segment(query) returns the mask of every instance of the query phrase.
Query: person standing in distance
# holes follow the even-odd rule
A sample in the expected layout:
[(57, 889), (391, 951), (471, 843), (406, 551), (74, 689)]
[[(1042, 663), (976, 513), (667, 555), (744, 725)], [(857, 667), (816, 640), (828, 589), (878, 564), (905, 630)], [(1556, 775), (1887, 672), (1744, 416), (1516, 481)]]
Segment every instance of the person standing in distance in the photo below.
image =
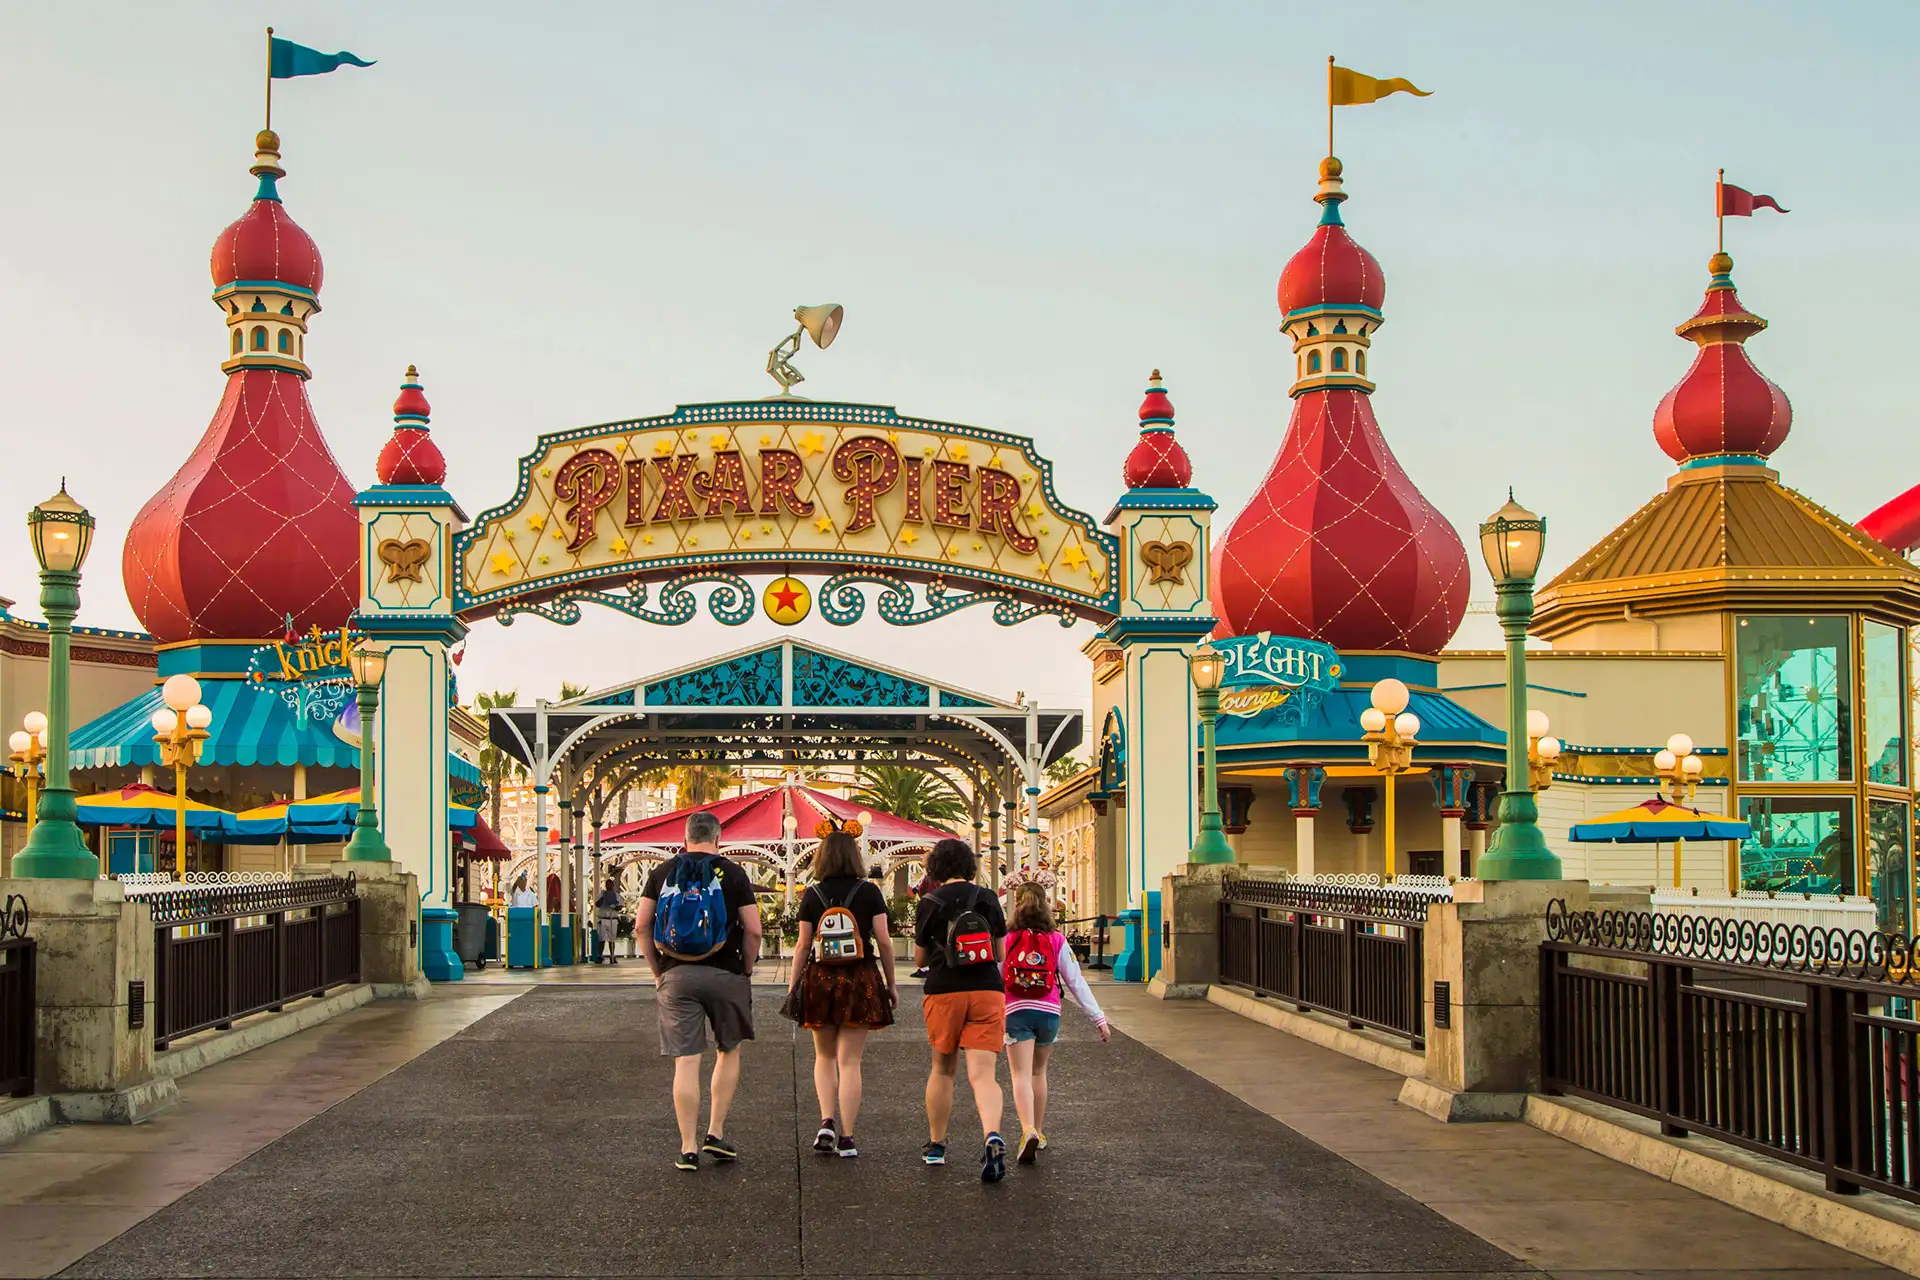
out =
[[(650, 872), (638, 907), (635, 929), (645, 959), (655, 975), (661, 1054), (675, 1059), (672, 1094), (680, 1135), (679, 1169), (696, 1171), (702, 1151), (720, 1162), (738, 1159), (738, 1150), (724, 1138), (725, 1121), (740, 1080), (740, 1045), (753, 1038), (751, 975), (758, 956), (762, 926), (756, 898), (744, 869), (718, 852), (722, 824), (711, 813), (697, 812), (688, 818), (683, 851)], [(700, 1067), (709, 1025), (713, 1031), (717, 1054), (710, 1085), (710, 1118), (704, 1143), (696, 1141), (700, 1102)]]
[(975, 851), (959, 839), (938, 840), (928, 859), (929, 874), (939, 884), (921, 897), (916, 930), (916, 963), (926, 970), (923, 1010), (932, 1056), (925, 1100), (930, 1135), (922, 1155), (926, 1165), (945, 1165), (957, 1067), (963, 1055), (984, 1138), (981, 1181), (996, 1182), (1005, 1177), (1005, 1144), (998, 1130), (1005, 1099), (995, 1073), (1006, 1030), (1005, 998), (1001, 972), (1007, 928), (999, 898), (972, 882), (979, 871)]

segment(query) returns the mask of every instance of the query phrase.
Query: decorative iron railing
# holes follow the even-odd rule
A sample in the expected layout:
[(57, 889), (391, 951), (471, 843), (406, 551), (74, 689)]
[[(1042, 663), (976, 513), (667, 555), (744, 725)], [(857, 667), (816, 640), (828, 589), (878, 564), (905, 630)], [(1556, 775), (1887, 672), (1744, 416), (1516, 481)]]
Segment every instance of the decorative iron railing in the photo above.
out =
[(1432, 895), (1376, 888), (1353, 888), (1294, 882), (1241, 879), (1227, 885), (1220, 908), (1220, 981), (1344, 1019), (1354, 1028), (1369, 1027), (1407, 1038), (1416, 1049), (1424, 1046), (1424, 928)]
[(265, 1011), (278, 1011), (288, 1002), (360, 980), (360, 904), (353, 875), (312, 880), (208, 886), (192, 885), (142, 895), (153, 912), (155, 943), (155, 1048), (164, 1050), (174, 1039), (210, 1028), (226, 1029), (238, 1018)]
[(35, 1080), (36, 1012), (36, 941), (29, 935), (30, 914), (23, 898), (10, 894), (0, 906), (0, 1096), (26, 1097), (33, 1092)]
[(1658, 1120), (1669, 1136), (1701, 1133), (1820, 1172), (1834, 1191), (1856, 1192), (1865, 1187), (1920, 1203), (1920, 1025), (1909, 1014), (1920, 993), (1914, 941), (1903, 936), (1632, 911), (1571, 912), (1558, 900), (1549, 907), (1542, 959), (1542, 1082), (1545, 1090), (1593, 1099)]
[(181, 878), (169, 872), (124, 873), (116, 877), (127, 896), (146, 896), (156, 892), (199, 886), (219, 886), (247, 884), (291, 883), (291, 874), (283, 872), (251, 871), (232, 872), (224, 871), (189, 871)]
[(1107, 955), (1108, 940), (1111, 924), (1109, 917), (1098, 915), (1089, 917), (1059, 921), (1059, 926), (1073, 950), (1077, 961), (1087, 970), (1108, 970), (1113, 966)]

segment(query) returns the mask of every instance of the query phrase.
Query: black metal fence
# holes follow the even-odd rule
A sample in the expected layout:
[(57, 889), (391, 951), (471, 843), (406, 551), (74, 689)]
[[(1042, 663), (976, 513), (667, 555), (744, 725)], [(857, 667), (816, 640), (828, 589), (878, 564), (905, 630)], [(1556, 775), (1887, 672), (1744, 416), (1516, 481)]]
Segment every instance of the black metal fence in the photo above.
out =
[(226, 1028), (242, 1016), (280, 1009), (288, 1002), (360, 980), (360, 905), (353, 876), (282, 883), (196, 886), (144, 895), (141, 900), (152, 906), (155, 937), (154, 1047), (165, 1048), (173, 1039), (210, 1028)]
[(1895, 935), (1631, 911), (1570, 912), (1558, 901), (1549, 908), (1542, 966), (1542, 1077), (1545, 1090), (1593, 1099), (1658, 1120), (1669, 1136), (1701, 1133), (1820, 1172), (1834, 1191), (1858, 1192), (1863, 1186), (1920, 1203), (1920, 1022), (1895, 1014), (1920, 997), (1917, 943)]
[(1346, 1019), (1351, 1027), (1369, 1027), (1408, 1038), (1416, 1049), (1424, 1046), (1424, 931), (1430, 896), (1402, 891), (1242, 879), (1227, 885), (1220, 909), (1220, 974), (1222, 982)]
[(35, 1080), (36, 1010), (36, 942), (29, 934), (30, 916), (25, 900), (10, 894), (0, 906), (0, 1096), (25, 1097), (33, 1093)]
[(1077, 960), (1084, 968), (1092, 970), (1106, 970), (1112, 967), (1107, 951), (1111, 921), (1105, 914), (1089, 917), (1059, 921), (1059, 928), (1064, 932)]

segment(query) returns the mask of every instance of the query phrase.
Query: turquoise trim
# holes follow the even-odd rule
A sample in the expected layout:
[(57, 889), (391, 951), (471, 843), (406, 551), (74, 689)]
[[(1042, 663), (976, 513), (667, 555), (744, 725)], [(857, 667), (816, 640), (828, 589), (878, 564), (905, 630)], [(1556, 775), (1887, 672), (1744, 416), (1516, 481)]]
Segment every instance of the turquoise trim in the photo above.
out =
[(1162, 617), (1125, 615), (1117, 617), (1099, 631), (1100, 638), (1120, 643), (1138, 639), (1182, 640), (1196, 643), (1210, 634), (1218, 624), (1218, 619), (1211, 617)]
[(1344, 194), (1330, 195), (1330, 197), (1322, 201), (1323, 211), (1317, 225), (1324, 226), (1344, 226), (1338, 207), (1345, 198)]
[(389, 508), (399, 510), (445, 507), (450, 508), (459, 520), (464, 521), (468, 518), (455, 497), (443, 487), (426, 485), (375, 485), (356, 494), (351, 504), (356, 507)]
[(211, 297), (218, 302), (235, 293), (275, 291), (292, 294), (317, 303), (317, 295), (313, 290), (281, 281), (239, 280), (221, 285)]
[(275, 176), (270, 172), (265, 172), (259, 175), (259, 182), (254, 199), (258, 201), (268, 201), (280, 203), (281, 199), (277, 191)]
[(1679, 470), (1721, 466), (1767, 466), (1767, 460), (1759, 455), (1745, 454), (1715, 454), (1692, 457), (1679, 464)]
[(465, 637), (469, 630), (460, 618), (446, 615), (418, 615), (386, 616), (355, 614), (351, 625), (356, 630), (390, 639), (438, 639), (451, 644)]
[(1116, 499), (1107, 518), (1110, 524), (1118, 512), (1137, 509), (1186, 511), (1195, 510), (1211, 512), (1218, 509), (1218, 503), (1204, 492), (1191, 488), (1178, 489), (1143, 489), (1129, 490)]
[(1296, 309), (1285, 314), (1282, 323), (1291, 323), (1296, 319), (1329, 314), (1340, 316), (1358, 315), (1370, 318), (1377, 323), (1384, 323), (1384, 315), (1377, 310), (1361, 304), (1332, 304), (1324, 303)]

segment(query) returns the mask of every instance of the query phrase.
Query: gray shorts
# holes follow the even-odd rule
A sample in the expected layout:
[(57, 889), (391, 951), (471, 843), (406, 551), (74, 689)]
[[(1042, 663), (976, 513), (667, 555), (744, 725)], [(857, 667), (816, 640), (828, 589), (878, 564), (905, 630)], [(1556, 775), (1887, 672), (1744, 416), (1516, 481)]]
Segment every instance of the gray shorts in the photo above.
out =
[(754, 1039), (751, 982), (744, 976), (707, 965), (687, 964), (673, 967), (661, 977), (657, 992), (658, 1020), (662, 1055), (672, 1057), (695, 1056), (705, 1051), (707, 1025), (711, 1023), (718, 1050), (731, 1051), (744, 1041)]

